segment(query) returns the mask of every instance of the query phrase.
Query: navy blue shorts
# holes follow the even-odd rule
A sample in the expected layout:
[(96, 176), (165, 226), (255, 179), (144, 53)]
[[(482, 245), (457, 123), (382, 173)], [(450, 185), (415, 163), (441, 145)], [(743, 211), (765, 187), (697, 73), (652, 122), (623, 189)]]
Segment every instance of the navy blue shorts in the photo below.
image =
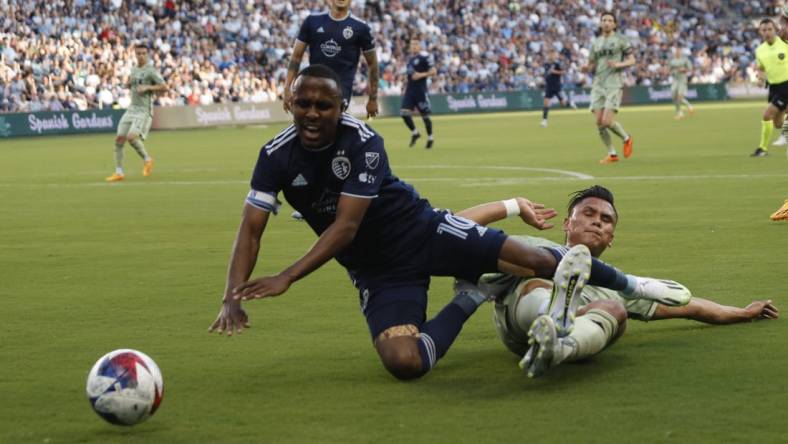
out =
[(430, 229), (432, 234), (422, 246), (398, 262), (388, 267), (386, 272), (372, 274), (361, 271), (353, 273), (354, 282), (359, 291), (361, 309), (366, 318), (373, 341), (381, 332), (393, 326), (411, 324), (420, 327), (426, 320), (427, 296), (431, 276), (450, 276), (474, 282), (483, 274), (498, 271), (498, 258), (507, 235), (501, 231), (481, 226), (469, 220), (453, 215), (448, 212), (436, 210)]
[(563, 96), (561, 91), (561, 87), (557, 87), (559, 88), (549, 88), (545, 89), (544, 96), (545, 99), (551, 99), (556, 96), (559, 100), (563, 100)]
[(409, 110), (417, 109), (421, 115), (427, 115), (431, 113), (431, 107), (428, 95), (423, 92), (406, 91), (402, 99), (400, 109)]

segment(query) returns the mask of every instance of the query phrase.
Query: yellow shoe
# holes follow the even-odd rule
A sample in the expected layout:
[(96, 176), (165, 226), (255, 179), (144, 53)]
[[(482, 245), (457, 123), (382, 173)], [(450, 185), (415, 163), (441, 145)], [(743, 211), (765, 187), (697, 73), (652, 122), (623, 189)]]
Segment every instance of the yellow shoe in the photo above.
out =
[(788, 220), (788, 199), (786, 199), (781, 207), (775, 212), (769, 218), (774, 221)]
[(600, 164), (611, 164), (619, 161), (619, 157), (616, 155), (607, 155), (607, 156), (599, 161)]
[(150, 176), (152, 172), (153, 166), (153, 158), (148, 160), (144, 162), (143, 172), (143, 176)]
[(112, 175), (105, 178), (106, 182), (115, 182), (124, 180), (124, 174), (117, 173), (113, 173)]

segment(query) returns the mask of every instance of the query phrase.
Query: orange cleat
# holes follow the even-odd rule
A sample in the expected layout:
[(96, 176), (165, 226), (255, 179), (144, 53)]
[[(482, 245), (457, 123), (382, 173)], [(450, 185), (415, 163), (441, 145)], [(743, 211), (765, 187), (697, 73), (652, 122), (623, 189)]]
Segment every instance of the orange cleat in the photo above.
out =
[(115, 182), (124, 180), (124, 174), (114, 173), (112, 175), (105, 178), (106, 182)]
[(632, 154), (633, 150), (633, 139), (630, 135), (624, 142), (623, 149), (623, 153), (625, 158), (629, 158)]
[(616, 155), (608, 155), (599, 161), (600, 164), (611, 164), (619, 161), (619, 157)]
[(144, 162), (143, 172), (143, 176), (149, 176), (152, 174), (153, 164), (153, 158), (148, 160)]
[(786, 199), (781, 207), (775, 212), (769, 218), (774, 221), (781, 221), (788, 220), (788, 199)]

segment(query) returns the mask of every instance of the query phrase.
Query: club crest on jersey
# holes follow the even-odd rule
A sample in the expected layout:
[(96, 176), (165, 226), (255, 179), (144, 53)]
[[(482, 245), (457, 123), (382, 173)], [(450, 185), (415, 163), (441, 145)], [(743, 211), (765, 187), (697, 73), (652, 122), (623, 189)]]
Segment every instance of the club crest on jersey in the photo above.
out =
[(321, 52), (327, 57), (334, 57), (341, 52), (341, 46), (337, 42), (332, 39), (327, 40), (329, 41), (323, 42), (320, 46)]
[(785, 54), (783, 53), (779, 53), (778, 56), (779, 59), (782, 60), (785, 58)]
[(337, 156), (332, 160), (331, 167), (332, 171), (336, 177), (341, 180), (345, 180), (349, 176), (350, 172), (351, 166), (350, 162), (348, 158), (343, 156)]
[(354, 33), (353, 30), (350, 26), (348, 26), (343, 29), (342, 34), (345, 39), (351, 39)]
[(365, 152), (365, 161), (367, 168), (372, 170), (376, 169), (379, 163), (380, 156), (379, 153), (375, 152)]

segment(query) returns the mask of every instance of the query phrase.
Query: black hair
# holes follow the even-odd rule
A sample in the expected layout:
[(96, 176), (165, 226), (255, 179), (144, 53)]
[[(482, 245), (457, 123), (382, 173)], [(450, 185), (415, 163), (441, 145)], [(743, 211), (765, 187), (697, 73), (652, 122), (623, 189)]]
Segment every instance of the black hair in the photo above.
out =
[(615, 215), (616, 223), (618, 220), (618, 213), (614, 203), (614, 197), (612, 192), (608, 189), (600, 185), (594, 185), (586, 189), (576, 191), (570, 194), (570, 200), (568, 206), (568, 214), (571, 214), (574, 208), (582, 201), (588, 198), (598, 198), (610, 203)]
[(759, 22), (759, 26), (766, 24), (770, 24), (774, 27), (776, 27), (774, 22), (772, 19), (768, 18), (764, 18)]
[(134, 48), (143, 48), (147, 50), (150, 49), (148, 44), (143, 42), (136, 42), (138, 43), (134, 44)]
[(615, 26), (614, 31), (618, 30), (618, 21), (617, 17), (615, 13), (611, 11), (605, 11), (601, 13), (600, 18), (600, 19), (606, 16), (611, 16), (614, 20), (614, 22)]
[(339, 76), (334, 70), (329, 67), (325, 65), (319, 64), (313, 64), (304, 68), (298, 73), (297, 77), (305, 76), (323, 78), (333, 80), (336, 84), (339, 90), (341, 96), (342, 93), (342, 84), (341, 80)]

